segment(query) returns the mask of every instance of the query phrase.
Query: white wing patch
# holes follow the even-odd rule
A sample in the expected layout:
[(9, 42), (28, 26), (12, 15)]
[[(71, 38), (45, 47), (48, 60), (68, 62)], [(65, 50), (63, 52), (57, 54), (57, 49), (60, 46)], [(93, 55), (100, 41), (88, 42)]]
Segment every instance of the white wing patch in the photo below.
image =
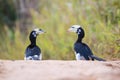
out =
[(39, 60), (42, 60), (42, 52), (39, 57)]
[(41, 56), (36, 55), (32, 56), (24, 57), (24, 60), (42, 60), (42, 54), (39, 55)]
[(76, 55), (76, 60), (80, 60), (80, 54), (78, 52)]
[(39, 59), (39, 56), (37, 55), (32, 56), (36, 59)]
[(81, 56), (80, 53), (76, 53), (75, 51), (76, 60), (85, 60), (84, 56)]

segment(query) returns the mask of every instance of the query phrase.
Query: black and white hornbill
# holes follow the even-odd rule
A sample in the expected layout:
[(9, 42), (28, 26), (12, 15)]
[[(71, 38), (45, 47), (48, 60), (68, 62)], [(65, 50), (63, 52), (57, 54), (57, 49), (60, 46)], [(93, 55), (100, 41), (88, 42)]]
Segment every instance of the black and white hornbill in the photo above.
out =
[(74, 48), (76, 59), (77, 60), (92, 60), (105, 61), (104, 59), (99, 58), (94, 55), (93, 54), (91, 50), (88, 46), (88, 45), (82, 42), (83, 37), (84, 39), (85, 34), (83, 28), (79, 25), (74, 25), (70, 27), (68, 31), (77, 33), (78, 37), (77, 41), (74, 43)]
[(41, 50), (36, 44), (36, 39), (38, 35), (43, 33), (45, 32), (41, 29), (35, 28), (37, 29), (32, 30), (32, 31), (29, 36), (30, 41), (31, 43), (26, 49), (25, 53), (24, 60), (41, 60), (42, 58)]

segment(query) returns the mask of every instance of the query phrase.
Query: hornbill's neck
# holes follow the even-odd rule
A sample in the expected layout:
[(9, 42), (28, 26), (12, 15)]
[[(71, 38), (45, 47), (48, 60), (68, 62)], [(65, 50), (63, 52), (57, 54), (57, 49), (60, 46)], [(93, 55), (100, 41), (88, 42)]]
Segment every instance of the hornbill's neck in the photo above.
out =
[(33, 38), (31, 41), (30, 39), (31, 43), (30, 45), (32, 46), (36, 46), (36, 38)]
[(37, 35), (36, 34), (34, 35), (31, 33), (29, 37), (31, 44), (30, 45), (31, 49), (32, 47), (36, 46), (36, 41)]
[(81, 43), (82, 43), (82, 39), (84, 38), (85, 34), (83, 29), (82, 28), (78, 28), (76, 34), (77, 32), (78, 38), (76, 42)]
[(78, 43), (82, 43), (83, 36), (82, 38), (81, 34), (78, 34), (78, 38), (76, 42)]

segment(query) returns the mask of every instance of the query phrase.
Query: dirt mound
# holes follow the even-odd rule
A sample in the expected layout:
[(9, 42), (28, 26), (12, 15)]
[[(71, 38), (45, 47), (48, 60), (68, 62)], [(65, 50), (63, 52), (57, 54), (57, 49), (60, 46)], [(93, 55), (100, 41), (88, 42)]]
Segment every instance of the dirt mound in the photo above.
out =
[(90, 61), (68, 61), (52, 60), (34, 61), (27, 61), (19, 60), (13, 61), (5, 60), (1, 60), (0, 63), (0, 80), (119, 80), (120, 78), (120, 61), (110, 61), (106, 62)]

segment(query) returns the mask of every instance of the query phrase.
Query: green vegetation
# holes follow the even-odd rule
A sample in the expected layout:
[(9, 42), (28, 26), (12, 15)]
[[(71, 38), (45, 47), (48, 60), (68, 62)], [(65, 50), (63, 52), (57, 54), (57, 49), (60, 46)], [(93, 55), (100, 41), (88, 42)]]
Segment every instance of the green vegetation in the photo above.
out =
[[(90, 47), (95, 55), (99, 56), (103, 58), (111, 60), (116, 59), (120, 59), (120, 0), (40, 0), (39, 3), (40, 1), (39, 11), (37, 11), (31, 8), (30, 12), (31, 12), (33, 24), (40, 28), (41, 28), (47, 32), (45, 34), (38, 36), (37, 41), (37, 45), (41, 47), (43, 55), (43, 59), (57, 59), (70, 60), (74, 59), (74, 56), (73, 45), (77, 37), (75, 33), (70, 33), (67, 31), (70, 26), (74, 24), (78, 24), (82, 26), (83, 26), (84, 29), (86, 34), (84, 39), (83, 42), (87, 43)], [(0, 41), (0, 59), (23, 59), (24, 55), (25, 49), (29, 44), (29, 40), (28, 38), (29, 34), (25, 35), (21, 34), (21, 33), (18, 27), (15, 28), (14, 34), (13, 34), (5, 24), (4, 28), (2, 25), (2, 28), (0, 36), (1, 36)], [(14, 39), (14, 40), (9, 36), (13, 35), (14, 35)], [(28, 31), (30, 32), (33, 28), (29, 28)]]

